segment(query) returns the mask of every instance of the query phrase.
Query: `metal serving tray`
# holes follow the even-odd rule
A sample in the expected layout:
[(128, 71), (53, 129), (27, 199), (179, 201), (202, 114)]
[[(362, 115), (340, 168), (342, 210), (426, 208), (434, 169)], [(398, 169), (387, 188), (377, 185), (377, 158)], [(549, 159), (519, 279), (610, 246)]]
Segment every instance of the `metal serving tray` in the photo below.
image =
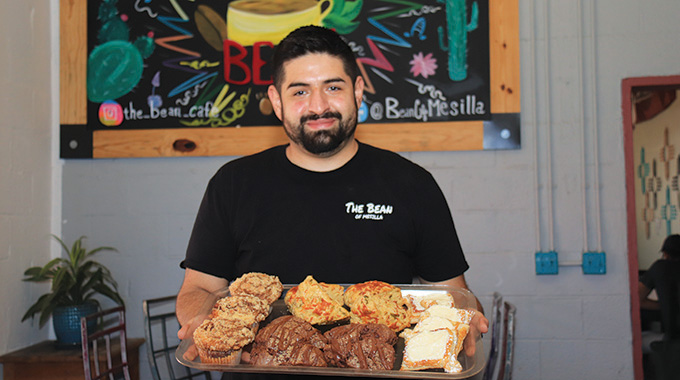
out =
[[(478, 333), (475, 339), (476, 348), (474, 356), (466, 356), (463, 349), (459, 355), (458, 359), (464, 369), (459, 373), (446, 373), (440, 369), (413, 371), (399, 371), (403, 357), (404, 342), (403, 338), (399, 338), (395, 346), (396, 359), (393, 370), (366, 370), (346, 368), (326, 367), (281, 366), (275, 367), (256, 366), (244, 363), (236, 365), (226, 365), (201, 363), (199, 356), (190, 360), (184, 357), (186, 352), (193, 343), (192, 338), (187, 338), (180, 343), (175, 354), (177, 361), (183, 365), (201, 370), (229, 372), (305, 375), (334, 376), (390, 378), (423, 379), (467, 379), (479, 373), (485, 365), (484, 351), (481, 337)], [(427, 294), (448, 292), (452, 294), (457, 308), (476, 309), (476, 301), (472, 293), (465, 289), (439, 285), (394, 284), (401, 289), (403, 295), (410, 294)], [(263, 328), (272, 320), (281, 316), (290, 314), (286, 307), (283, 299), (286, 292), (295, 285), (284, 285), (284, 290), (281, 298), (272, 304), (273, 309), (268, 318), (259, 325)], [(217, 298), (228, 295), (228, 289), (216, 295), (215, 299), (210, 301), (206, 308), (211, 308)], [(338, 324), (326, 326), (315, 326), (323, 333)]]

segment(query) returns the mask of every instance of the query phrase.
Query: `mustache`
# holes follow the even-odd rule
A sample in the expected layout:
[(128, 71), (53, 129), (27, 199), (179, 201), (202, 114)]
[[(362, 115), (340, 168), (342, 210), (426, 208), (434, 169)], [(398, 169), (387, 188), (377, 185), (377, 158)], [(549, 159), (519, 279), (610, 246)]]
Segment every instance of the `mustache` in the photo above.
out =
[(305, 115), (300, 118), (300, 124), (304, 124), (306, 122), (311, 120), (326, 119), (334, 118), (340, 120), (342, 120), (342, 115), (338, 112), (328, 111), (321, 114), (313, 114)]

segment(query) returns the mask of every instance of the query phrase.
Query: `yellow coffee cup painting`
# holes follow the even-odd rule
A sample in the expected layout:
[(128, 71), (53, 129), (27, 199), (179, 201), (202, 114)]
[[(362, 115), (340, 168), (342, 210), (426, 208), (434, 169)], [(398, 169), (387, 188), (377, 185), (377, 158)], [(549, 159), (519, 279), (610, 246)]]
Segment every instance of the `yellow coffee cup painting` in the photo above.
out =
[(323, 26), (322, 21), (330, 12), (332, 8), (332, 0), (237, 0), (229, 3), (226, 16), (227, 32), (227, 38), (243, 46), (250, 46), (258, 42), (270, 42), (276, 46), (290, 31), (302, 26), (309, 25)]

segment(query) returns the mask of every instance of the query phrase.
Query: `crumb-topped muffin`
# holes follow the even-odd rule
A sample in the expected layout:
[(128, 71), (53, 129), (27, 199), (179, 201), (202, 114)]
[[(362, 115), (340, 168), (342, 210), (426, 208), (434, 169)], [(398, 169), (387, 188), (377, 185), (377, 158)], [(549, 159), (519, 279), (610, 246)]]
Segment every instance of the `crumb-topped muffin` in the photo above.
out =
[(251, 272), (243, 275), (232, 282), (229, 286), (230, 295), (251, 295), (264, 300), (269, 304), (271, 304), (279, 298), (283, 290), (283, 285), (277, 276), (270, 275), (256, 272)]
[(216, 318), (205, 320), (194, 332), (193, 337), (194, 343), (197, 349), (202, 363), (221, 364), (239, 364), (241, 357), (242, 348), (254, 340), (255, 334), (252, 329), (252, 325), (242, 320), (234, 318)]
[(271, 307), (266, 301), (257, 297), (249, 295), (235, 295), (222, 298), (217, 301), (213, 307), (210, 318), (216, 318), (233, 316), (234, 318), (243, 320), (248, 323), (262, 322), (270, 314)]

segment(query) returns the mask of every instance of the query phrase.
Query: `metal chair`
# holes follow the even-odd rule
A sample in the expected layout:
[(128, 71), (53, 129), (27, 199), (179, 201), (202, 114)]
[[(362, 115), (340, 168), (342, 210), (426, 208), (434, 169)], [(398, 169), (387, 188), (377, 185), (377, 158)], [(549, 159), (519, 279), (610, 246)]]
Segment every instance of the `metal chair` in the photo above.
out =
[(175, 352), (180, 342), (176, 334), (180, 327), (175, 314), (176, 295), (164, 297), (143, 300), (143, 311), (145, 322), (145, 336), (147, 344), (147, 352), (152, 374), (154, 380), (168, 379), (179, 380), (202, 378), (212, 380), (211, 373), (190, 368), (179, 364), (175, 358)]
[[(81, 318), (81, 334), (83, 366), (86, 380), (107, 380), (121, 379), (130, 380), (129, 367), (127, 356), (126, 338), (125, 307), (119, 306), (113, 308), (97, 312)], [(89, 333), (87, 328), (88, 322), (93, 320), (97, 321), (98, 328), (96, 332)]]
[(512, 303), (504, 302), (501, 293), (495, 292), (492, 310), (491, 335), (491, 345), (488, 359), (485, 368), (483, 376), (483, 380), (511, 380), (514, 354), (515, 322), (516, 308)]

